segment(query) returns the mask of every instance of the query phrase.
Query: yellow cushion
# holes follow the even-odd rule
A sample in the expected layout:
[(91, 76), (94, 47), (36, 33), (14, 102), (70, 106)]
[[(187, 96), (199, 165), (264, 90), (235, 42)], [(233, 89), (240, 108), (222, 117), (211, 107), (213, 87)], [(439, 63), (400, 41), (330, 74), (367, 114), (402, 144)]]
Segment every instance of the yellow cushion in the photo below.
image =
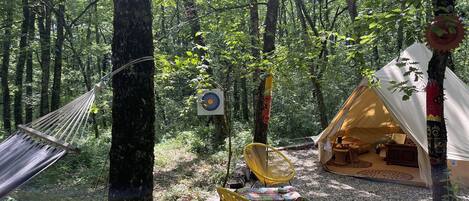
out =
[(217, 189), (217, 194), (218, 192), (221, 201), (247, 201), (249, 200), (244, 197), (235, 192), (233, 192), (225, 188), (219, 187)]

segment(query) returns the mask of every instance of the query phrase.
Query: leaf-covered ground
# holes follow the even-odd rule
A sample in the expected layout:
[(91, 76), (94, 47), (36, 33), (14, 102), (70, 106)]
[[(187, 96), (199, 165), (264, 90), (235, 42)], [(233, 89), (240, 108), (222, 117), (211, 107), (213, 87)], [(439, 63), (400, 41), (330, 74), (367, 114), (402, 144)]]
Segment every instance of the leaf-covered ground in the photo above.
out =
[[(89, 150), (81, 155), (69, 155), (47, 170), (12, 193), (3, 200), (10, 201), (88, 201), (107, 200), (106, 190), (105, 192), (107, 178), (108, 168), (107, 154), (108, 142), (96, 142), (99, 144), (93, 144), (86, 146), (95, 148), (95, 150)], [(170, 140), (155, 146), (154, 195), (154, 200), (162, 201), (166, 200), (170, 201), (181, 200), (206, 200), (215, 187), (221, 182), (224, 176), (226, 165), (226, 152), (220, 152), (208, 155), (200, 155), (196, 154), (191, 151), (191, 146), (180, 140)]]

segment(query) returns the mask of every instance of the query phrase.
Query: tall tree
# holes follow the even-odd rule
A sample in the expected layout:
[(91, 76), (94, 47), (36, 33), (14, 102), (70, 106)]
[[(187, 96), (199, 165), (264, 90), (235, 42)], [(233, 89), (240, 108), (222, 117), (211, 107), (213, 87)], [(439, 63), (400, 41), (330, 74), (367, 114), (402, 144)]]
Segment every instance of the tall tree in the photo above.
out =
[[(247, 122), (248, 120), (249, 122), (249, 110), (248, 93), (249, 93), (247, 85), (246, 73), (244, 73), (240, 80), (241, 94), (241, 105), (242, 119)], [(246, 70), (247, 69), (243, 68), (243, 72), (246, 72)]]
[(40, 37), (41, 59), (40, 63), (42, 72), (41, 79), (40, 107), (40, 116), (47, 114), (49, 111), (49, 96), (48, 92), (49, 88), (50, 70), (50, 59), (51, 53), (50, 49), (51, 39), (51, 12), (49, 6), (45, 2), (41, 2), (40, 11), (38, 15), (38, 24)]
[[(254, 142), (267, 143), (267, 139), (268, 119), (266, 122), (264, 119), (263, 111), (270, 108), (265, 107), (266, 104), (271, 105), (265, 101), (272, 101), (264, 99), (264, 93), (267, 79), (270, 75), (261, 75), (267, 72), (261, 70), (259, 73), (259, 77), (260, 79), (256, 95), (256, 100), (255, 123), (254, 138)], [(277, 26), (278, 11), (279, 5), (279, 0), (269, 0), (267, 3), (267, 10), (265, 22), (265, 28), (263, 50), (264, 55), (271, 55), (275, 49), (275, 41)]]
[[(426, 89), (427, 131), (427, 137), (432, 179), (432, 190), (433, 200), (456, 200), (452, 189), (447, 166), (447, 133), (444, 115), (444, 82), (446, 67), (448, 67), (449, 62), (450, 52), (444, 52), (436, 50), (433, 54), (428, 65), (428, 81)], [(455, 4), (455, 0), (436, 0), (432, 1), (434, 13), (435, 16), (454, 14)]]
[[(136, 65), (115, 75), (112, 81), (113, 90), (112, 119), (112, 143), (110, 152), (109, 191), (108, 199), (114, 201), (152, 201), (155, 133), (154, 128), (155, 115), (154, 82), (154, 61), (147, 61)], [(112, 47), (112, 60), (114, 70), (134, 59), (153, 55), (152, 17), (150, 0), (114, 0), (114, 18), (113, 23), (114, 29)]]
[(251, 47), (251, 53), (254, 58), (258, 59), (260, 55), (259, 46), (259, 19), (258, 8), (258, 4), (257, 0), (250, 0), (249, 10), (250, 12), (250, 24), (249, 22), (250, 27)]
[(33, 110), (32, 100), (33, 96), (32, 90), (33, 76), (33, 48), (32, 43), (34, 42), (35, 32), (35, 14), (34, 12), (30, 12), (30, 20), (28, 26), (29, 26), (28, 31), (28, 45), (27, 52), (26, 73), (25, 81), (26, 83), (26, 92), (25, 97), (26, 95), (25, 112), (25, 122), (30, 123), (28, 122), (32, 122)]
[(8, 83), (8, 74), (10, 59), (10, 54), (11, 38), (12, 34), (11, 33), (13, 20), (13, 16), (14, 2), (12, 1), (6, 1), (6, 14), (4, 24), (5, 24), (2, 47), (3, 47), (3, 54), (1, 70), (1, 80), (3, 96), (3, 118), (4, 128), (5, 132), (10, 133), (11, 131), (11, 122), (10, 117), (11, 119), (10, 108), (10, 95)]
[[(184, 5), (187, 17), (189, 21), (191, 29), (191, 33), (193, 38), (193, 42), (198, 46), (196, 52), (200, 58), (202, 60), (203, 64), (207, 66), (206, 70), (208, 75), (212, 77), (214, 76), (213, 71), (208, 60), (206, 58), (207, 53), (205, 49), (199, 47), (204, 47), (206, 46), (203, 35), (198, 33), (202, 30), (201, 29), (196, 5), (194, 0), (184, 0)], [(226, 112), (224, 115), (219, 115), (213, 116), (213, 120), (215, 127), (215, 133), (213, 139), (213, 145), (217, 147), (223, 143), (225, 138), (229, 135), (229, 131)]]
[(28, 36), (28, 31), (30, 19), (30, 15), (29, 6), (28, 0), (22, 0), (23, 14), (23, 21), (21, 27), (21, 32), (19, 48), (18, 61), (16, 67), (16, 77), (15, 82), (16, 88), (14, 96), (14, 113), (15, 125), (23, 124), (23, 107), (22, 103), (23, 83), (23, 76), (24, 68), (26, 61), (27, 51), (26, 49), (28, 41), (27, 42)]
[[(260, 34), (259, 29), (259, 17), (258, 4), (257, 0), (250, 0), (249, 9), (250, 16), (249, 23), (249, 30), (251, 42), (251, 54), (255, 61), (256, 61), (261, 58), (260, 57), (259, 34)], [(253, 116), (255, 117), (257, 110), (257, 100), (256, 102), (257, 95), (257, 91), (256, 87), (253, 91), (252, 96), (253, 110), (254, 114)], [(253, 80), (254, 84), (258, 82), (258, 76), (260, 69), (256, 69), (254, 73)], [(248, 120), (248, 118), (246, 118), (246, 114), (245, 108), (247, 107), (247, 103), (243, 105), (243, 115), (246, 120)], [(244, 90), (245, 86), (245, 84), (243, 84), (243, 93), (246, 93), (246, 95), (243, 94), (243, 101), (244, 103), (244, 98), (247, 98), (247, 88), (246, 91)]]
[(60, 106), (61, 81), (62, 73), (62, 56), (64, 37), (64, 30), (65, 20), (64, 16), (65, 10), (65, 6), (63, 2), (59, 4), (58, 12), (56, 14), (57, 26), (56, 31), (57, 29), (57, 33), (54, 50), (55, 54), (54, 65), (54, 69), (52, 89), (51, 106), (51, 110), (57, 110)]
[[(321, 84), (322, 74), (319, 66), (323, 66), (327, 65), (327, 58), (328, 54), (327, 47), (327, 39), (326, 41), (321, 42), (320, 51), (318, 58), (314, 59), (311, 62), (309, 70), (310, 72), (310, 76), (313, 88), (313, 95), (315, 99), (315, 103), (318, 110), (319, 117), (320, 123), (322, 128), (325, 129), (328, 125), (327, 113)], [(296, 7), (298, 11), (298, 15), (302, 29), (302, 37), (305, 42), (306, 48), (311, 48), (313, 45), (313, 43), (308, 35), (307, 24), (311, 27), (311, 30), (315, 37), (320, 37), (316, 21), (317, 19), (316, 17), (312, 18), (308, 13), (305, 5), (303, 0), (296, 0)], [(326, 23), (323, 21), (328, 21), (329, 15), (320, 15), (321, 25)], [(315, 11), (316, 7), (320, 7), (317, 9), (322, 9), (323, 6), (320, 3), (319, 6), (314, 6), (313, 11)], [(335, 26), (333, 24), (327, 29), (331, 29)], [(325, 20), (321, 18), (327, 18)], [(338, 14), (336, 12), (336, 17)], [(317, 64), (320, 63), (320, 65)]]

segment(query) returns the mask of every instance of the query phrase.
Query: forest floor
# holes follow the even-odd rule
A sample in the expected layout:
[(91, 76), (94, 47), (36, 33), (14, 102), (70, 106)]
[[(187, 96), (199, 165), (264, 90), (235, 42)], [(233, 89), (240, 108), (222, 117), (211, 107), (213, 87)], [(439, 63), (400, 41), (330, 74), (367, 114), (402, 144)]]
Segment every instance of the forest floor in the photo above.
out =
[[(91, 147), (96, 150), (87, 150), (79, 156), (75, 155), (68, 155), (50, 168), (13, 192), (1, 201), (92, 201), (107, 200), (106, 186), (107, 176), (107, 168), (108, 162), (106, 158), (109, 144), (106, 142), (96, 142), (86, 147)], [(190, 145), (183, 140), (175, 139), (155, 145), (154, 200), (160, 201), (193, 200), (206, 200), (223, 179), (225, 175), (226, 167), (226, 152), (222, 151), (206, 155), (195, 154), (192, 150)]]
[[(215, 189), (219, 186), (224, 177), (226, 165), (226, 152), (219, 152), (208, 155), (195, 154), (187, 144), (180, 140), (171, 140), (155, 146), (154, 198), (159, 201), (217, 200)], [(324, 171), (318, 161), (318, 150), (311, 150), (285, 151), (285, 153), (294, 163), (297, 174), (292, 183), (298, 190), (302, 196), (310, 200), (402, 200), (431, 200), (431, 189), (398, 184), (372, 181), (339, 175)], [(5, 200), (12, 201), (91, 201), (106, 200), (106, 192), (105, 192), (107, 176), (105, 167), (106, 161), (105, 153), (101, 153), (108, 148), (100, 148), (103, 150), (91, 152), (105, 157), (89, 159), (90, 155), (80, 156), (69, 156), (14, 192)], [(460, 191), (461, 200), (469, 200), (469, 191)], [(102, 160), (100, 163), (87, 161), (84, 159), (94, 161)], [(89, 165), (76, 165), (84, 163)]]
[(156, 156), (154, 178), (154, 194), (155, 200), (170, 201), (174, 201), (179, 200), (183, 201), (196, 200), (206, 200), (216, 187), (221, 180), (223, 180), (226, 167), (226, 155), (222, 153), (210, 155), (198, 155), (190, 151), (189, 146), (177, 143), (170, 143), (156, 148)]
[[(296, 187), (300, 194), (305, 198), (309, 200), (344, 201), (348, 200), (353, 201), (359, 200), (363, 201), (370, 200), (377, 200), (381, 201), (388, 200), (417, 200), (422, 201), (427, 200), (431, 200), (431, 190), (427, 188), (392, 183), (372, 181), (348, 176), (343, 176), (325, 171), (320, 165), (318, 157), (318, 150), (311, 150), (285, 151), (283, 152), (291, 159), (297, 172), (297, 176), (292, 181), (292, 186)], [(469, 200), (469, 190), (467, 189), (458, 193), (461, 200)], [(218, 197), (213, 193), (210, 201), (218, 200)]]

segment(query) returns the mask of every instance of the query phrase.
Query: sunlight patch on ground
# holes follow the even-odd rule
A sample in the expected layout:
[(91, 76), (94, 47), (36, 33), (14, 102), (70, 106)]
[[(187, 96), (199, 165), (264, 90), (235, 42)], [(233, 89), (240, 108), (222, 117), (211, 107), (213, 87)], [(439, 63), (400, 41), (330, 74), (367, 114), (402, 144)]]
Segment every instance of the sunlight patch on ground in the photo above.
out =
[(199, 156), (191, 152), (185, 145), (175, 143), (177, 144), (167, 145), (163, 144), (159, 145), (155, 148), (155, 161), (154, 178), (154, 200), (182, 201), (189, 200), (206, 200), (209, 195), (217, 186), (216, 181), (220, 180), (220, 176), (223, 172), (226, 164), (223, 162), (216, 163), (216, 160), (212, 159), (213, 156)]

